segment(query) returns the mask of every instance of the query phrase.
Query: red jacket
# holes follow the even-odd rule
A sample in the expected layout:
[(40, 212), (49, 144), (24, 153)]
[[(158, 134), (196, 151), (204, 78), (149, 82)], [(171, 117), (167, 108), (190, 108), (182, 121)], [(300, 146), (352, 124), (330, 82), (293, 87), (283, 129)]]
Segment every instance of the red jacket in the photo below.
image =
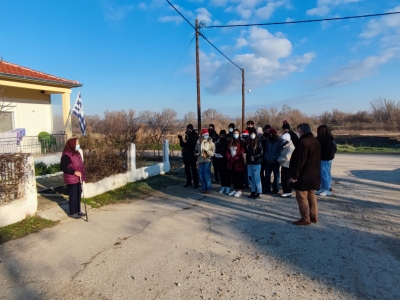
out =
[(229, 145), (228, 146), (226, 151), (227, 165), (228, 169), (238, 171), (244, 171), (246, 170), (246, 166), (244, 162), (243, 155), (244, 152), (245, 154), (245, 147), (244, 145), (240, 140), (237, 146), (236, 154), (233, 158), (231, 152)]

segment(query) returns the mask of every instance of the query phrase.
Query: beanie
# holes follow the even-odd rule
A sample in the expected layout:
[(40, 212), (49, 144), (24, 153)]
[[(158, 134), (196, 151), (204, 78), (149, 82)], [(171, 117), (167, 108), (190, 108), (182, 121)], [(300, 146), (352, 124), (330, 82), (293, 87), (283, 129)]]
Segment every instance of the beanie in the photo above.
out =
[(277, 130), (273, 128), (271, 128), (269, 132), (270, 134), (277, 135)]
[(289, 133), (286, 133), (282, 135), (281, 138), (281, 139), (289, 142), (290, 140), (291, 142), (291, 137)]
[(262, 136), (263, 132), (263, 131), (262, 127), (258, 127), (257, 130), (257, 134), (261, 134)]

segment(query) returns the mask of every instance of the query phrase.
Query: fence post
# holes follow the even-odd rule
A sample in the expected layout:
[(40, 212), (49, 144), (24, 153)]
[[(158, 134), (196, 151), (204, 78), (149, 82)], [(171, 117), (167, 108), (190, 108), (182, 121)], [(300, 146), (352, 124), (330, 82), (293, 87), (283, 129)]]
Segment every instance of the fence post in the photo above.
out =
[(136, 170), (136, 145), (133, 143), (131, 143), (130, 150), (129, 149), (130, 153), (129, 157), (130, 159), (130, 164), (131, 172), (135, 172)]
[(168, 140), (164, 140), (163, 143), (163, 161), (164, 163), (169, 162), (169, 142)]

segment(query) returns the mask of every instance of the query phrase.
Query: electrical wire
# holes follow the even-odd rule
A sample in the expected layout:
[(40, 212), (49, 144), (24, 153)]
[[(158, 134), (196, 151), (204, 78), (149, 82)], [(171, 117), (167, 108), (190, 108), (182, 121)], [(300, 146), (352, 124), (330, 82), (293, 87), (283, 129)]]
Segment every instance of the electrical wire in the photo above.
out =
[(390, 13), (371, 14), (367, 15), (353, 16), (342, 17), (332, 18), (317, 19), (307, 20), (292, 21), (278, 22), (263, 23), (251, 24), (243, 24), (221, 25), (205, 26), (204, 24), (204, 28), (221, 28), (240, 27), (261, 26), (282, 25), (290, 24), (307, 23), (317, 22), (330, 21), (342, 20), (351, 19), (365, 18), (381, 16), (386, 16), (391, 15), (400, 14), (400, 12), (388, 12)]
[(173, 9), (180, 15), (181, 15), (181, 16), (192, 28), (196, 30), (195, 26), (186, 19), (183, 15), (184, 14), (181, 14), (169, 0), (166, 0)]
[(152, 105), (150, 109), (151, 110), (159, 99), (165, 88), (174, 74), (180, 63), (184, 57), (191, 45), (195, 37), (194, 35), (190, 42), (188, 46), (183, 54), (179, 60), (173, 71), (169, 77), (167, 81), (160, 92), (156, 99)]

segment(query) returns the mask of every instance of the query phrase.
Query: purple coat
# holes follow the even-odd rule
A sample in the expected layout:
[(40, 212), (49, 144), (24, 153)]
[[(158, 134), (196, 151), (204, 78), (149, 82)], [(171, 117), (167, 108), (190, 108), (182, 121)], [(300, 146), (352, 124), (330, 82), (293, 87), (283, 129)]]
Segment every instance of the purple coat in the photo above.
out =
[[(63, 156), (65, 155), (69, 157), (70, 159), (70, 163), (68, 164), (68, 168), (77, 171), (81, 172), (82, 176), (82, 181), (86, 181), (85, 170), (84, 166), (80, 153), (77, 151), (73, 153), (69, 152), (65, 152), (64, 151)], [(65, 184), (75, 184), (80, 182), (80, 181), (79, 177), (74, 175), (75, 174), (68, 174), (64, 173), (64, 180)]]

